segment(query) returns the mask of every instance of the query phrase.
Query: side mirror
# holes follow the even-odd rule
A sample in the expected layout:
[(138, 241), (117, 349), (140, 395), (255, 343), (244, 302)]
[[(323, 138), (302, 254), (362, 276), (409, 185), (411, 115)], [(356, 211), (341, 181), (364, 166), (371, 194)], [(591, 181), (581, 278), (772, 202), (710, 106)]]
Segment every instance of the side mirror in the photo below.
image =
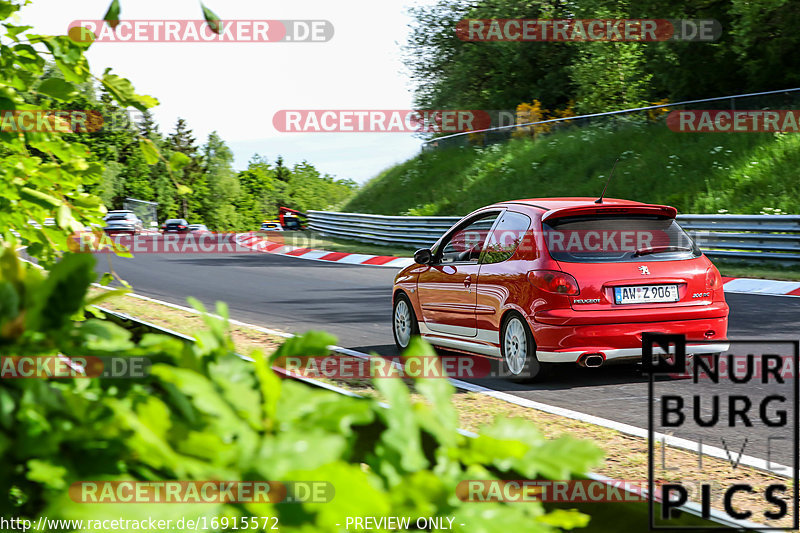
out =
[(432, 251), (429, 249), (424, 248), (417, 250), (414, 254), (414, 261), (419, 264), (425, 265), (431, 263), (433, 258)]

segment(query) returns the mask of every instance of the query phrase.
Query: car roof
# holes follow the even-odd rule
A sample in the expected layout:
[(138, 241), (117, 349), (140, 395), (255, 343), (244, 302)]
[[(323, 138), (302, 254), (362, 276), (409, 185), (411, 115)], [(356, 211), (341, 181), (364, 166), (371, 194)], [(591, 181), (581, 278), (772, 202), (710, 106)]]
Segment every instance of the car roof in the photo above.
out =
[[(595, 206), (597, 198), (591, 197), (564, 197), (560, 198), (538, 198), (524, 199), (500, 202), (494, 205), (501, 206), (509, 204), (520, 204), (548, 211), (552, 210), (572, 207)], [(641, 202), (612, 198), (603, 198), (603, 205), (648, 205)]]

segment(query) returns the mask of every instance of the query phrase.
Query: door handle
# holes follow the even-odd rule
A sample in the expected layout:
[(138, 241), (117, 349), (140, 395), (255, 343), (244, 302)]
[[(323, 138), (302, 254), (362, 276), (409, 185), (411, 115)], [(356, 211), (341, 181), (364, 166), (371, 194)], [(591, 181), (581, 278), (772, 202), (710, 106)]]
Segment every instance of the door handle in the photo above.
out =
[(468, 288), (470, 287), (471, 283), (471, 278), (472, 277), (468, 276), (464, 279), (464, 286)]

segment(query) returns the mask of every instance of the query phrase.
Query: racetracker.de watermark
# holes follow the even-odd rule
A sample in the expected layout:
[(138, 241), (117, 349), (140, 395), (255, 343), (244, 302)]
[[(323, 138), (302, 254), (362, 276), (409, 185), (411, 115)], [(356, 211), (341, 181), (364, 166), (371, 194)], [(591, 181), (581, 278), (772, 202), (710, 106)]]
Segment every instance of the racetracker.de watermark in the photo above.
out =
[(67, 35), (76, 42), (117, 43), (224, 43), (326, 42), (331, 40), (334, 34), (333, 24), (326, 20), (220, 20), (214, 22), (218, 32), (205, 20), (126, 20), (116, 21), (94, 20), (76, 20), (69, 24)]
[(459, 482), (456, 491), (459, 500), (467, 502), (503, 502), (518, 503), (539, 501), (540, 502), (596, 502), (647, 502), (647, 481), (610, 480), (466, 480)]
[(671, 130), (677, 132), (722, 132), (726, 133), (741, 132), (777, 132), (796, 133), (800, 131), (800, 110), (673, 110), (667, 115), (666, 124)]
[(30, 110), (0, 110), (0, 131), (14, 133), (44, 132), (45, 133), (89, 133), (98, 131), (103, 127), (104, 119), (100, 112), (91, 110), (58, 110), (32, 109)]
[(520, 41), (529, 42), (565, 42), (610, 41), (645, 42), (672, 41), (689, 41), (712, 42), (718, 39), (722, 32), (721, 24), (713, 19), (463, 19), (456, 24), (456, 34), (459, 39), (472, 42)]
[[(470, 253), (471, 259), (478, 259), (481, 254), (530, 254), (544, 247), (552, 254), (633, 254), (640, 255), (659, 252), (686, 252), (694, 250), (694, 244), (702, 245), (706, 237), (703, 233), (688, 234), (658, 230), (612, 229), (585, 230), (551, 229), (543, 231), (531, 230), (480, 230), (458, 231), (454, 233), (442, 253), (451, 256), (455, 253)], [(107, 231), (93, 230), (74, 234), (68, 242), (69, 251), (80, 253), (128, 253), (185, 254), (280, 253), (295, 255), (326, 245), (314, 235), (277, 232), (217, 233), (163, 233), (135, 234), (133, 229), (108, 228)]]
[(374, 356), (368, 359), (364, 359), (347, 356), (331, 355), (327, 356), (281, 356), (272, 361), (272, 366), (283, 370), (289, 375), (315, 379), (345, 379), (406, 378), (441, 378), (476, 379), (505, 377), (509, 375), (500, 361), (490, 358), (466, 356), (418, 356), (390, 357)]
[[(109, 230), (109, 233), (101, 232), (85, 232), (74, 234), (68, 242), (69, 250), (76, 253), (111, 253), (128, 252), (132, 253), (181, 254), (199, 254), (260, 253), (258, 248), (242, 244), (243, 240), (253, 234), (247, 233), (188, 233), (142, 234), (136, 235), (118, 230)], [(274, 244), (279, 248), (284, 246), (283, 239), (270, 237)]]
[(492, 127), (492, 118), (489, 112), (480, 110), (280, 110), (273, 115), (272, 123), (276, 130), (282, 132), (348, 132), (433, 133), (475, 131)]
[(149, 358), (137, 356), (126, 357), (114, 356), (74, 356), (55, 355), (51, 356), (0, 356), (0, 379), (43, 379), (96, 378), (137, 379), (149, 376), (152, 363)]
[(80, 503), (117, 504), (122, 503), (177, 504), (206, 503), (328, 503), (335, 497), (334, 485), (327, 481), (223, 481), (217, 480), (165, 481), (114, 480), (112, 481), (79, 481), (72, 483), (69, 489), (69, 496), (75, 502)]

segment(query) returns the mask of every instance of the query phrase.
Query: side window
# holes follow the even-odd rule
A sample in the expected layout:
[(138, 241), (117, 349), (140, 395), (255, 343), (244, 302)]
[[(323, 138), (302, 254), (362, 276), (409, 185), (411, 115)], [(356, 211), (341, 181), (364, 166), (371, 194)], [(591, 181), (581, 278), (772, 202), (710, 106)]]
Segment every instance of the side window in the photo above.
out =
[(472, 221), (466, 226), (453, 233), (447, 241), (443, 243), (439, 257), (439, 263), (443, 264), (460, 263), (477, 263), (481, 255), (487, 237), (497, 217), (497, 212), (492, 212)]
[(485, 264), (499, 263), (507, 260), (513, 255), (523, 238), (531, 223), (531, 219), (525, 215), (514, 212), (506, 211), (501, 217), (491, 234), (487, 243), (485, 252), (481, 262)]

